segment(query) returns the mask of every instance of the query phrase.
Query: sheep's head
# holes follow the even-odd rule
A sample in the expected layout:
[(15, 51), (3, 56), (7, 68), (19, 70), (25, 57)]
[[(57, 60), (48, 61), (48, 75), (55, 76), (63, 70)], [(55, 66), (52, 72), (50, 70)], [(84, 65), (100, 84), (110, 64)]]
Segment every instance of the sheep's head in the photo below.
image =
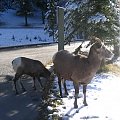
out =
[(109, 51), (107, 47), (106, 49), (106, 47), (103, 43), (99, 38), (95, 39), (98, 40), (94, 43), (93, 44), (90, 50), (94, 55), (95, 55), (101, 60), (105, 58), (111, 58), (113, 55), (111, 51), (110, 50)]
[(90, 40), (91, 40), (91, 44), (96, 43), (96, 42), (101, 44), (102, 43), (101, 39), (97, 38), (99, 37), (92, 36)]
[(86, 47), (86, 48), (91, 45), (97, 42), (97, 43), (101, 43), (102, 42), (98, 37), (92, 36), (93, 37), (89, 37), (90, 42), (88, 44)]

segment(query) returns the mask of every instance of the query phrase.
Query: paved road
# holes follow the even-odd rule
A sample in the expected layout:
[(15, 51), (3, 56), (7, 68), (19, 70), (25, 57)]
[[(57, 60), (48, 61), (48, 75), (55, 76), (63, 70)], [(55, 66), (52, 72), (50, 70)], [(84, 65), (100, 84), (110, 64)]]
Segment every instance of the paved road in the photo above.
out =
[[(50, 45), (52, 46), (40, 47), (36, 47), (20, 49), (8, 50), (4, 51), (0, 51), (0, 120), (35, 120), (38, 115), (37, 108), (41, 101), (41, 92), (39, 88), (40, 87), (38, 84), (37, 88), (38, 87), (37, 91), (33, 91), (32, 88), (32, 83), (31, 79), (30, 79), (23, 81), (26, 87), (27, 91), (26, 93), (15, 96), (13, 89), (12, 81), (10, 81), (9, 77), (6, 77), (6, 75), (14, 76), (14, 72), (11, 65), (11, 61), (15, 58), (21, 56), (29, 57), (30, 58), (37, 59), (41, 61), (45, 64), (52, 60), (51, 59), (53, 55), (57, 50), (57, 45)], [(65, 46), (65, 49), (72, 51), (78, 46), (79, 46), (79, 43), (74, 43), (73, 45), (69, 46)], [(21, 92), (20, 88), (19, 91), (20, 92)]]
[[(14, 58), (22, 56), (31, 58), (39, 60), (44, 64), (47, 64), (50, 60), (51, 62), (52, 57), (57, 50), (57, 48), (58, 50), (57, 45), (49, 45), (51, 46), (40, 47), (36, 47), (26, 48), (20, 49), (4, 50), (5, 51), (0, 50), (0, 75), (6, 74), (8, 75), (14, 73), (12, 69), (11, 62)], [(65, 48), (66, 49), (70, 51), (73, 51), (76, 47), (80, 45), (80, 43), (78, 42), (76, 43), (74, 43), (70, 46), (66, 45)]]

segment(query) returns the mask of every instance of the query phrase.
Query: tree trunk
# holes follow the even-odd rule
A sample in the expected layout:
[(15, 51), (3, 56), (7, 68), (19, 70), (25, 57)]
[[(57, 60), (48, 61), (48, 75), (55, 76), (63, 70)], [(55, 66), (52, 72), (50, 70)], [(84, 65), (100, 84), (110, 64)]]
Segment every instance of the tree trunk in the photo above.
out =
[(54, 27), (53, 30), (53, 40), (55, 43), (54, 32)]
[(25, 26), (28, 26), (28, 17), (26, 12), (25, 15)]
[(42, 20), (43, 24), (45, 24), (45, 20), (44, 11), (42, 11)]

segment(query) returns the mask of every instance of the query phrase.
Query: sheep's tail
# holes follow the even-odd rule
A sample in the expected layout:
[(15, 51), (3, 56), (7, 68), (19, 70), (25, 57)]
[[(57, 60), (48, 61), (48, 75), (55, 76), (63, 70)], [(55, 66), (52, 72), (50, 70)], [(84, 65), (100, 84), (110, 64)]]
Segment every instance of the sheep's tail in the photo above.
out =
[(20, 58), (16, 58), (12, 61), (12, 65), (15, 72), (16, 72), (19, 66), (21, 66), (21, 58), (19, 57)]

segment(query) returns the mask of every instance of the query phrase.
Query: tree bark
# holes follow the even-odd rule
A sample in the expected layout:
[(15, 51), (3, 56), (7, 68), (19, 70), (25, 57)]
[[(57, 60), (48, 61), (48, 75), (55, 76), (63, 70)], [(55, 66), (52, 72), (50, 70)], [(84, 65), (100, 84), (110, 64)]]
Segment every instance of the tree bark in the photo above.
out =
[(45, 20), (44, 11), (42, 11), (42, 20), (43, 24), (45, 24)]
[(28, 26), (28, 18), (27, 20), (28, 16), (27, 18), (27, 13), (25, 13), (25, 26)]

